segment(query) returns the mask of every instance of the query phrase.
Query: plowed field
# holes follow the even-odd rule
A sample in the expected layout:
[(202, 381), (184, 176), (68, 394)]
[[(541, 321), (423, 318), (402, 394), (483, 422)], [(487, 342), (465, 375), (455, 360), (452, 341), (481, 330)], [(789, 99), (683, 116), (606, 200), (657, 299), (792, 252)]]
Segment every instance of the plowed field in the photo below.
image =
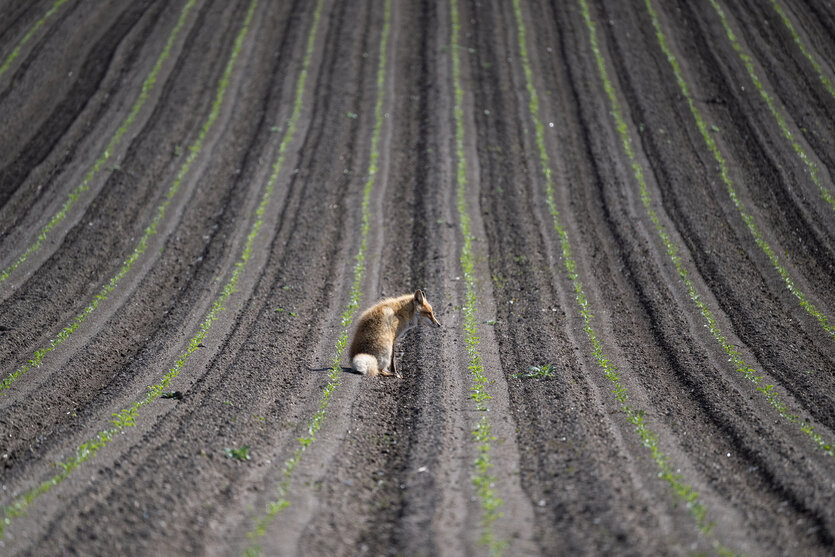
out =
[[(267, 0), (0, 0), (0, 555), (729, 555), (833, 555), (835, 544), (835, 8), (828, 0), (489, 0), (405, 1)], [(402, 378), (351, 374), (345, 349), (360, 311), (382, 298), (424, 289), (443, 328), (418, 327), (395, 346)]]

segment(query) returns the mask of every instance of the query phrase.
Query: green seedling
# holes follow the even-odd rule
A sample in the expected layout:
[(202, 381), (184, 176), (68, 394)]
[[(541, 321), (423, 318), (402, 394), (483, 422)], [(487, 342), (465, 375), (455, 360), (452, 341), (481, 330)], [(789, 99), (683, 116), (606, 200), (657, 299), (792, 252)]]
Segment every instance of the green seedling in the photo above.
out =
[[(158, 79), (158, 75), (164, 63), (168, 59), (177, 35), (183, 27), (188, 13), (196, 1), (189, 0), (183, 8), (180, 16), (154, 66), (142, 85), (140, 93), (127, 117), (123, 121), (99, 157), (85, 175), (81, 183), (72, 190), (60, 208), (41, 229), (35, 241), (7, 268), (0, 271), (0, 284), (31, 255), (38, 250), (47, 239), (54, 228), (65, 218), (76, 201), (89, 189), (95, 175), (101, 170), (105, 168), (108, 161), (116, 152), (116, 148), (137, 118), (142, 107), (149, 97)], [(54, 11), (67, 0), (58, 0), (42, 19), (31, 29), (0, 68), (0, 76), (6, 71), (13, 60), (19, 55), (21, 47)]]
[[(723, 9), (718, 0), (710, 0), (721, 21), (730, 42), (744, 64), (751, 80), (763, 99), (786, 140), (790, 143), (799, 159), (806, 165), (810, 179), (819, 189), (821, 195), (831, 207), (835, 210), (835, 198), (819, 175), (819, 168), (812, 158), (807, 155), (803, 147), (790, 130), (787, 117), (783, 114), (774, 98), (768, 93), (765, 86), (756, 72), (756, 68), (753, 57), (745, 51), (739, 42)], [(802, 132), (806, 134), (806, 129), (801, 127)]]
[[(539, 102), (527, 53), (526, 33), (519, 0), (513, 1), (518, 33), (520, 55), (529, 97), (529, 110), (535, 124), (535, 135), (541, 171), (544, 179), (547, 205), (552, 216), (554, 229), (560, 238), (563, 265), (572, 284), (577, 305), (584, 322), (584, 330), (592, 346), (592, 354), (606, 377), (612, 384), (612, 392), (643, 443), (650, 451), (659, 469), (659, 474), (686, 503), (702, 533), (708, 529), (705, 509), (698, 499), (698, 495), (672, 467), (658, 446), (657, 437), (646, 425), (641, 414), (629, 405), (627, 392), (612, 361), (605, 355), (602, 344), (595, 331), (590, 305), (574, 260), (567, 230), (563, 226), (555, 199), (555, 184), (554, 173), (544, 140), (544, 128), (539, 112)], [(642, 172), (640, 165), (635, 162), (626, 124), (621, 117), (613, 86), (608, 79), (604, 58), (597, 42), (596, 25), (592, 20), (588, 4), (585, 0), (579, 0), (579, 6), (588, 31), (589, 42), (608, 95), (612, 101), (613, 114), (617, 121), (626, 152), (633, 161), (633, 169), (637, 174)], [(648, 195), (641, 195), (642, 202), (648, 203)], [(726, 549), (718, 544), (721, 550)]]
[[(463, 240), (460, 253), (460, 262), (465, 283), (464, 325), (466, 344), (469, 360), (468, 368), (474, 384), (470, 387), (470, 397), (474, 400), (479, 411), (487, 411), (487, 401), (492, 398), (487, 391), (489, 381), (484, 374), (483, 361), (479, 350), (480, 342), (476, 312), (477, 303), (476, 282), (476, 268), (477, 256), (474, 252), (469, 203), (467, 199), (468, 183), (468, 170), (465, 152), (464, 91), (462, 84), (459, 41), (460, 33), (459, 13), (456, 0), (449, 0), (452, 19), (451, 49), (454, 91), (454, 118), (455, 124), (457, 205), (460, 229)], [(484, 414), (471, 433), (479, 443), (479, 454), (474, 464), (472, 479), (482, 510), (480, 543), (488, 548), (491, 555), (502, 555), (508, 543), (498, 538), (492, 524), (503, 515), (499, 510), (503, 503), (493, 487), (494, 479), (488, 472), (492, 466), (490, 455), (491, 446), (490, 423)]]
[[(315, 441), (315, 435), (319, 430), (326, 415), (329, 403), (340, 383), (341, 362), (348, 344), (348, 329), (358, 308), (362, 292), (368, 237), (371, 220), (370, 200), (378, 171), (379, 147), (383, 118), (383, 95), (387, 63), (385, 54), (389, 36), (390, 2), (386, 0), (384, 12), (384, 22), (381, 40), (377, 82), (378, 96), (375, 109), (375, 128), (372, 136), (371, 155), (367, 180), (364, 187), (362, 205), (362, 222), (360, 232), (360, 246), (355, 257), (354, 276), (350, 299), (341, 316), (342, 330), (336, 344), (336, 352), (332, 360), (327, 383), (323, 389), (318, 410), (308, 424), (308, 435), (298, 438), (299, 445), (291, 458), (284, 462), (281, 481), (275, 487), (273, 500), (265, 505), (264, 514), (254, 519), (254, 528), (246, 533), (250, 542), (244, 553), (248, 556), (261, 555), (262, 549), (256, 540), (264, 535), (275, 516), (291, 504), (286, 497), (290, 487), (293, 472), (299, 463), (306, 448)], [(319, 0), (316, 7), (311, 32), (309, 36), (302, 74), (297, 85), (296, 102), (292, 119), (293, 127), (300, 114), (304, 97), (306, 72), (313, 54), (314, 44), (323, 2)]]
[(225, 456), (230, 459), (234, 459), (240, 461), (247, 461), (251, 460), (249, 453), (250, 446), (246, 445), (238, 449), (224, 448)]
[(20, 55), (22, 47), (31, 39), (40, 27), (44, 24), (46, 20), (56, 12), (68, 0), (57, 0), (41, 19), (37, 21), (33, 27), (28, 31), (6, 59), (0, 68), (0, 75), (3, 75), (9, 68), (14, 60)]
[[(646, 6), (655, 30), (659, 46), (664, 53), (675, 76), (683, 97), (687, 102), (695, 122), (701, 133), (707, 148), (711, 151), (718, 166), (719, 176), (725, 185), (730, 198), (755, 242), (770, 260), (774, 268), (784, 282), (786, 287), (797, 299), (801, 307), (818, 320), (822, 327), (832, 339), (835, 339), (835, 325), (831, 324), (828, 317), (820, 311), (816, 307), (797, 286), (787, 270), (781, 263), (775, 250), (765, 239), (753, 216), (746, 209), (733, 184), (727, 163), (716, 142), (709, 134), (707, 123), (695, 103), (680, 66), (663, 31), (657, 14), (650, 0), (645, 0)], [(835, 208), (835, 198), (831, 201)]]
[(822, 70), (821, 66), (801, 38), (795, 29), (793, 24), (780, 4), (777, 0), (771, 0), (772, 7), (779, 15), (784, 24), (793, 36), (795, 42), (798, 46), (805, 57), (806, 57), (818, 74), (819, 79), (829, 93), (835, 98), (835, 87), (831, 81)]
[(169, 392), (165, 392), (161, 394), (161, 398), (165, 399), (169, 399), (182, 400), (183, 398), (183, 394), (179, 391), (173, 391)]
[[(640, 186), (642, 201), (660, 236), (673, 262), (691, 297), (706, 321), (706, 326), (714, 338), (722, 347), (736, 370), (755, 385), (781, 417), (796, 425), (818, 445), (828, 456), (835, 456), (835, 444), (827, 440), (796, 413), (792, 412), (776, 391), (762, 387), (763, 377), (757, 374), (755, 369), (745, 362), (741, 353), (725, 336), (721, 330), (715, 317), (698, 292), (679, 254), (680, 249), (670, 238), (650, 204), (649, 194), (643, 176), (643, 168), (636, 160), (630, 145), (624, 140), (624, 147), (633, 164), (636, 178)], [(780, 263), (775, 252), (763, 239), (751, 216), (744, 209), (732, 186), (725, 161), (715, 142), (705, 131), (706, 125), (692, 98), (677, 61), (660, 26), (660, 21), (650, 1), (646, 0), (646, 6), (654, 27), (659, 45), (667, 57), (684, 97), (688, 104), (707, 145), (713, 153), (720, 169), (720, 176), (725, 183), (731, 198), (760, 248), (764, 251), (777, 269), (787, 286), (807, 312), (816, 317), (830, 337), (835, 338), (835, 327), (829, 323), (828, 318), (817, 310), (796, 286), (786, 270)], [(625, 135), (627, 127), (612, 87), (607, 86), (612, 107), (611, 113), (618, 122), (618, 131)], [(603, 58), (597, 53), (601, 76), (606, 80)]]
[[(226, 309), (224, 304), (236, 289), (236, 285), (251, 255), (258, 231), (262, 225), (262, 218), (273, 191), (278, 172), (276, 167), (256, 212), (258, 218), (253, 224), (243, 251), (233, 273), (202, 323), (196, 335), (190, 339), (187, 349), (156, 385), (149, 386), (146, 396), (114, 415), (111, 421), (112, 427), (99, 433), (76, 449), (75, 454), (58, 463), (62, 471), (14, 498), (10, 504), (0, 509), (0, 539), (13, 520), (25, 514), (29, 506), (37, 499), (65, 480), (70, 474), (96, 455), (98, 451), (107, 445), (127, 428), (136, 426), (136, 416), (142, 408), (159, 398), (178, 376), (190, 357), (198, 348), (221, 312)], [(240, 52), (258, 1), (252, 0), (240, 32), (236, 38), (233, 52), (226, 66), (216, 101), (217, 106), (230, 77), (235, 60)], [(113, 278), (108, 290), (95, 298), (96, 302), (105, 299), (115, 285)], [(68, 335), (84, 320), (77, 317), (72, 330), (67, 329)], [(194, 0), (189, 0), (187, 7), (194, 5)], [(142, 250), (133, 252), (136, 257)], [(219, 283), (221, 277), (214, 279)]]

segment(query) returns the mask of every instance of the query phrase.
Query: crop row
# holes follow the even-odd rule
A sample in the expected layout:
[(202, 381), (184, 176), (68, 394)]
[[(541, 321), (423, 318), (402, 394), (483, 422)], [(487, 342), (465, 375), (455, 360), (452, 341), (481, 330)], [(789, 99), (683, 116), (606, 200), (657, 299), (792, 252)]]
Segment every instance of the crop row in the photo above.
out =
[(475, 461), (472, 481), (483, 511), (481, 520), (482, 532), (480, 541), (488, 547), (493, 555), (502, 555), (508, 541), (497, 538), (492, 526), (502, 515), (499, 509), (503, 504), (494, 487), (495, 477), (489, 472), (493, 465), (491, 461), (491, 441), (496, 439), (491, 433), (491, 426), (486, 413), (488, 409), (487, 402), (492, 398), (487, 389), (489, 382), (484, 373), (483, 363), (479, 348), (480, 341), (476, 315), (477, 295), (475, 281), (475, 256), (472, 245), (473, 235), (470, 224), (469, 208), (467, 200), (468, 180), (467, 158), (465, 152), (465, 131), (463, 101), (464, 91), (462, 85), (459, 37), (460, 33), (459, 13), (456, 0), (450, 1), (452, 28), (450, 41), (453, 65), (455, 139), (457, 164), (456, 169), (457, 206), (462, 240), (460, 260), (466, 287), (465, 302), (463, 306), (465, 338), (469, 360), (468, 368), (472, 376), (471, 398), (475, 401), (477, 409), (484, 413), (470, 433), (477, 444), (478, 456)]
[[(249, 18), (247, 24), (242, 28), (218, 85), (210, 112), (203, 124), (197, 137), (189, 147), (187, 156), (162, 200), (156, 208), (155, 217), (145, 229), (139, 240), (116, 274), (112, 276), (105, 286), (97, 293), (83, 310), (73, 318), (71, 323), (56, 334), (47, 345), (37, 350), (30, 360), (0, 382), (0, 393), (10, 388), (17, 379), (31, 369), (40, 366), (46, 356), (67, 340), (77, 330), (108, 296), (114, 292), (121, 281), (146, 252), (151, 238), (158, 233), (158, 228), (164, 217), (168, 207), (179, 190), (183, 180), (200, 154), (206, 137), (220, 114), (228, 86), (248, 27)], [(155, 69), (146, 81), (151, 87), (156, 78), (156, 71), (164, 58), (161, 57)], [(184, 20), (187, 9), (193, 2), (193, 0), (185, 8), (175, 31), (177, 31)], [(250, 18), (255, 6), (254, 0), (246, 16)], [(126, 129), (132, 119), (130, 117), (123, 124), (120, 130)], [(134, 116), (139, 108), (135, 104), (130, 116)], [(173, 39), (173, 34), (166, 47), (165, 57)], [(97, 162), (89, 174), (101, 167)], [(117, 132), (111, 143), (122, 136)], [(65, 213), (71, 198), (61, 211)], [(90, 183), (86, 180), (82, 186), (88, 187)], [(99, 161), (106, 159), (107, 150)], [(145, 101), (141, 95), (140, 100)]]
[(731, 27), (727, 17), (718, 0), (710, 0), (733, 47), (742, 61), (751, 80), (765, 102), (784, 136), (798, 156), (808, 169), (811, 180), (818, 188), (824, 200), (835, 210), (835, 199), (830, 191), (822, 181), (818, 166), (807, 154), (790, 129), (786, 119), (777, 106), (774, 99), (766, 90), (762, 82), (756, 73), (754, 61), (750, 54), (744, 51)]
[[(161, 396), (165, 390), (170, 388), (194, 352), (199, 349), (230, 296), (236, 291), (236, 285), (254, 249), (265, 211), (273, 192), (304, 105), (308, 73), (322, 8), (321, 0), (317, 5), (307, 44), (306, 53), (297, 83), (293, 111), (279, 148), (277, 159), (260, 203), (255, 212), (255, 218), (244, 248), (231, 276), (202, 322), (196, 335), (189, 340), (187, 349), (158, 383), (150, 387), (145, 397), (113, 415), (112, 426), (78, 447), (74, 455), (57, 464), (61, 471), (15, 498), (10, 504), (2, 509), (1, 536), (14, 519), (22, 515), (34, 501), (62, 482), (125, 429), (136, 425), (136, 420), (141, 409)], [(340, 365), (348, 339), (348, 331), (361, 299), (370, 219), (370, 199), (379, 171), (379, 143), (384, 116), (382, 109), (387, 67), (386, 52), (389, 33), (390, 2), (386, 2), (384, 27), (381, 42), (378, 75), (378, 95), (368, 174), (362, 201), (361, 244), (355, 258), (354, 277), (349, 303), (342, 315), (343, 330), (337, 342), (337, 349), (318, 411), (308, 425), (309, 437), (299, 438), (301, 446), (284, 466), (285, 480), (278, 486), (279, 500), (267, 504), (265, 515), (255, 519), (255, 528), (248, 534), (253, 543), (247, 549), (248, 554), (258, 553), (256, 539), (262, 535), (272, 517), (288, 504), (283, 496), (289, 486), (290, 474), (300, 459), (304, 449), (312, 443), (325, 415), (329, 401), (339, 384)], [(164, 202), (158, 208), (156, 217), (121, 270), (94, 299), (87, 308), (44, 349), (37, 352), (33, 360), (6, 379), (1, 388), (6, 388), (25, 371), (39, 364), (46, 354), (60, 345), (112, 291), (146, 249), (149, 237), (156, 232), (156, 228), (182, 179), (199, 153), (204, 138), (217, 116), (230, 75), (253, 16), (258, 0), (252, 0), (243, 26), (238, 36), (224, 76), (221, 80), (213, 109), (198, 138), (189, 150), (189, 157), (182, 167)], [(190, 0), (160, 60), (143, 88), (143, 97), (147, 97), (148, 84), (153, 85), (157, 73), (194, 0)], [(109, 147), (122, 135), (138, 110), (139, 104)]]
[[(609, 80), (605, 60), (594, 39), (593, 49), (597, 58), (598, 68), (610, 101), (611, 111), (625, 151), (631, 162), (643, 205), (692, 300), (705, 320), (707, 328), (725, 352), (736, 371), (755, 384), (758, 390), (779, 413), (784, 418), (795, 424), (829, 455), (835, 455), (835, 447), (815, 431), (813, 427), (788, 408), (772, 385), (765, 384), (763, 376), (745, 362), (739, 350), (725, 336), (711, 311), (704, 302), (704, 296), (698, 292), (680, 255), (681, 248), (669, 235), (652, 206), (652, 201), (644, 176), (644, 171), (633, 150), (629, 127), (624, 118), (614, 88)], [(745, 222), (756, 230), (753, 219), (745, 213), (732, 187), (723, 158), (715, 142), (707, 131), (708, 127), (695, 105), (676, 59), (669, 47), (664, 34), (650, 0), (645, 0), (656, 31), (656, 36), (663, 51), (674, 70), (678, 82), (707, 144), (720, 163), (720, 171)], [(779, 270), (794, 295), (805, 302), (805, 296), (796, 288), (784, 268), (780, 265)], [(825, 316), (818, 317), (827, 332), (832, 334), (832, 329)], [(813, 305), (808, 311), (817, 317), (816, 310)], [(764, 242), (768, 254), (773, 252)]]
[[(379, 50), (377, 78), (377, 96), (374, 115), (375, 120), (367, 178), (363, 190), (359, 248), (355, 256), (352, 285), (348, 302), (341, 316), (342, 330), (337, 340), (328, 375), (328, 381), (323, 390), (317, 411), (307, 424), (307, 435), (298, 439), (299, 444), (291, 457), (284, 462), (282, 469), (282, 478), (274, 490), (274, 499), (265, 505), (264, 513), (254, 519), (254, 528), (247, 533), (250, 543), (245, 551), (246, 555), (259, 555), (262, 551), (256, 540), (265, 534), (269, 525), (276, 515), (290, 505), (287, 495), (290, 488), (293, 474), (307, 448), (313, 444), (324, 420), (333, 395), (340, 385), (341, 367), (349, 337), (349, 331), (362, 297), (362, 284), (365, 276), (368, 239), (370, 224), (370, 202), (379, 170), (378, 162), (380, 157), (379, 145), (384, 118), (383, 108), (386, 74), (388, 69), (387, 52), (390, 31), (391, 1), (386, 0), (384, 8), (384, 18)], [(306, 66), (313, 48), (314, 32), (309, 39)], [(314, 28), (319, 18), (320, 0), (314, 21)], [(299, 94), (304, 93), (300, 83)]]
[[(70, 192), (62, 206), (47, 222), (41, 229), (34, 242), (25, 248), (15, 261), (11, 265), (0, 272), (0, 284), (7, 280), (12, 273), (35, 252), (39, 249), (49, 236), (50, 232), (65, 218), (74, 204), (90, 187), (94, 178), (115, 153), (116, 148), (135, 120), (156, 85), (159, 73), (163, 65), (170, 55), (173, 45), (183, 26), (191, 9), (195, 5), (195, 0), (189, 0), (182, 9), (179, 19), (172, 30), (163, 49), (156, 61), (151, 71), (143, 82), (140, 92), (130, 111), (118, 128), (102, 152), (87, 172), (79, 185)], [(191, 156), (187, 161), (188, 166), (194, 160)], [(177, 186), (181, 179), (178, 175)], [(36, 353), (35, 360), (39, 359)]]
[(37, 31), (61, 6), (67, 2), (67, 0), (56, 0), (54, 4), (47, 11), (30, 29), (21, 39), (0, 67), (0, 76), (2, 76), (9, 68), (14, 61), (20, 54), (22, 48), (32, 37)]
[[(700, 531), (709, 537), (711, 527), (706, 508), (700, 500), (698, 492), (692, 487), (670, 462), (668, 457), (660, 448), (657, 435), (645, 422), (645, 411), (635, 407), (629, 400), (629, 393), (614, 364), (607, 356), (594, 324), (593, 312), (574, 259), (568, 232), (562, 222), (555, 198), (555, 183), (553, 166), (545, 144), (545, 133), (539, 107), (539, 95), (534, 83), (527, 47), (527, 35), (519, 0), (514, 0), (514, 7), (521, 64), (524, 72), (529, 100), (529, 110), (533, 124), (548, 209), (553, 219), (553, 227), (559, 237), (563, 264), (573, 289), (578, 312), (583, 320), (583, 327), (591, 346), (591, 353), (607, 380), (613, 385), (612, 392), (620, 409), (625, 413), (627, 420), (631, 423), (643, 446), (647, 448), (658, 469), (658, 477), (664, 480), (676, 496), (684, 502), (694, 518)], [(589, 34), (589, 43), (597, 58), (598, 65), (603, 62), (597, 42), (596, 27), (585, 0), (580, 0), (580, 6)], [(710, 538), (714, 548), (723, 555), (731, 552), (716, 539)], [(604, 86), (613, 95), (613, 88), (607, 79)]]
[(675, 75), (677, 83), (708, 149), (712, 153), (719, 168), (719, 173), (731, 200), (758, 247), (763, 251), (789, 291), (796, 297), (801, 307), (814, 318), (831, 338), (835, 339), (835, 325), (830, 324), (830, 319), (816, 307), (803, 291), (797, 286), (796, 282), (782, 263), (774, 248), (767, 242), (754, 218), (738, 195), (730, 176), (726, 160), (710, 132), (710, 127), (697, 107), (683, 73), (662, 29), (651, 0), (646, 0), (646, 6), (651, 18), (659, 45), (667, 58)]
[(798, 33), (793, 24), (778, 0), (770, 0), (771, 5), (779, 16), (784, 25), (789, 31), (794, 41), (804, 56), (810, 63), (817, 73), (820, 81), (832, 97), (835, 98), (835, 87), (830, 79), (824, 72), (820, 64)]
[[(590, 32), (591, 47), (595, 54), (599, 72), (610, 102), (611, 113), (622, 141), (623, 148), (631, 163), (643, 206), (691, 298), (702, 316), (709, 331), (728, 357), (729, 361), (737, 372), (756, 385), (756, 391), (762, 395), (781, 417), (796, 425), (805, 434), (826, 454), (835, 457), (835, 446), (816, 432), (812, 426), (800, 416), (798, 411), (790, 409), (772, 385), (765, 384), (763, 376), (745, 362), (738, 348), (728, 340), (720, 328), (716, 319), (690, 277), (690, 272), (679, 254), (681, 249), (668, 233), (652, 205), (652, 201), (644, 176), (644, 170), (633, 149), (629, 126), (623, 116), (614, 86), (609, 79), (605, 59), (598, 46), (594, 29), (595, 25), (584, 0), (580, 0), (586, 22)], [(757, 242), (773, 261), (777, 258), (761, 238), (752, 219), (744, 210), (731, 185), (724, 159), (707, 130), (707, 125), (692, 100), (686, 82), (666, 39), (650, 0), (646, 0), (647, 9), (652, 19), (659, 44), (675, 73), (677, 81), (708, 146), (720, 164), (721, 173), (733, 200), (749, 229), (756, 234)], [(806, 299), (794, 286), (784, 268), (778, 268), (793, 294), (802, 300)], [(832, 334), (828, 321), (807, 307), (808, 311), (818, 319), (828, 333)]]
[[(585, 1), (581, 0), (584, 16), (590, 31), (590, 43), (596, 59), (599, 74), (610, 103), (610, 110), (625, 153), (630, 161), (642, 204), (655, 229), (657, 234), (686, 289), (691, 300), (695, 305), (705, 321), (705, 325), (725, 353), (734, 370), (755, 385), (756, 389), (783, 418), (798, 426), (801, 431), (807, 435), (825, 452), (831, 455), (835, 454), (832, 443), (826, 440), (807, 422), (799, 416), (798, 412), (789, 408), (773, 385), (766, 384), (762, 375), (755, 369), (746, 363), (740, 351), (726, 336), (720, 327), (714, 314), (705, 301), (705, 297), (690, 277), (691, 272), (680, 254), (682, 250), (667, 231), (663, 223), (653, 207), (653, 201), (646, 182), (645, 170), (637, 157), (632, 144), (630, 128), (623, 114), (616, 90), (610, 80), (605, 59), (599, 47), (594, 30), (594, 23)], [(676, 60), (669, 49), (665, 47), (665, 54), (672, 65)], [(655, 27), (660, 41), (665, 40), (660, 27)], [(679, 83), (683, 83), (683, 77), (678, 70)], [(648, 4), (648, 8), (653, 15), (652, 7)], [(693, 108), (692, 98), (689, 104)]]
[[(612, 392), (659, 468), (659, 477), (665, 480), (676, 494), (686, 502), (700, 530), (709, 536), (711, 527), (705, 507), (699, 501), (698, 493), (675, 470), (658, 446), (658, 437), (644, 422), (644, 412), (631, 406), (627, 392), (613, 364), (607, 357), (593, 325), (593, 315), (572, 255), (568, 234), (560, 220), (559, 211), (554, 200), (554, 184), (553, 171), (544, 142), (544, 129), (539, 112), (539, 102), (527, 54), (526, 34), (519, 0), (514, 0), (521, 64), (525, 75), (531, 116), (539, 154), (539, 164), (545, 184), (546, 199), (562, 249), (562, 260), (574, 289), (579, 311), (585, 324), (584, 328), (592, 346), (592, 353), (606, 376), (615, 386)], [(793, 423), (827, 454), (835, 454), (833, 444), (824, 438), (795, 411), (790, 409), (772, 385), (765, 384), (764, 378), (745, 362), (736, 346), (728, 341), (692, 279), (680, 254), (681, 249), (666, 230), (654, 208), (644, 175), (645, 171), (634, 150), (629, 126), (623, 116), (616, 90), (608, 76), (605, 58), (598, 44), (596, 26), (586, 1), (578, 0), (588, 32), (589, 45), (594, 55), (601, 81), (610, 103), (610, 110), (625, 153), (630, 161), (642, 204), (691, 299), (703, 317), (709, 330), (726, 354), (734, 369), (756, 385), (756, 389), (783, 418)], [(793, 294), (800, 300), (803, 307), (818, 320), (826, 332), (832, 335), (833, 331), (828, 319), (817, 310), (797, 288), (785, 269), (777, 262), (773, 250), (765, 243), (752, 219), (745, 211), (732, 188), (721, 155), (706, 130), (706, 126), (692, 101), (686, 84), (652, 8), (650, 0), (646, 0), (648, 10), (656, 27), (657, 37), (667, 59), (674, 68), (678, 81), (709, 147), (717, 158), (735, 204), (758, 243), (770, 258)], [(798, 153), (807, 165), (814, 165), (793, 138), (786, 132), (787, 128), (773, 104), (769, 102), (773, 114)], [(714, 549), (723, 554), (731, 552), (719, 540), (712, 538)], [(752, 77), (756, 80), (750, 60), (743, 57)], [(813, 171), (813, 179), (824, 193), (828, 194)]]
[[(491, 475), (491, 426), (486, 413), (491, 398), (481, 356), (476, 311), (478, 301), (468, 191), (467, 142), (461, 72), (459, 12), (456, 0), (450, 0), (452, 68), (453, 72), (457, 207), (462, 238), (460, 261), (465, 281), (464, 330), (472, 381), (471, 396), (482, 415), (471, 431), (478, 453), (471, 478), (482, 509), (482, 542), (495, 554), (501, 554), (507, 544), (493, 533), (493, 523), (501, 517), (502, 501), (495, 489), (495, 477)], [(528, 55), (527, 35), (520, 0), (513, 2), (521, 64), (524, 73), (546, 201), (562, 251), (562, 260), (594, 359), (611, 385), (614, 398), (657, 466), (659, 476), (688, 507), (700, 531), (710, 538), (716, 551), (727, 555), (731, 551), (712, 535), (708, 513), (698, 494), (660, 449), (658, 436), (644, 421), (645, 412), (631, 404), (629, 395), (595, 328), (594, 317), (555, 198), (554, 169), (546, 147), (538, 95)], [(273, 194), (304, 105), (307, 79), (322, 9), (322, 0), (318, 0), (307, 42), (307, 49), (296, 85), (293, 110), (245, 244), (227, 282), (179, 358), (143, 398), (113, 415), (111, 426), (77, 448), (73, 456), (59, 463), (60, 472), (20, 495), (0, 511), (0, 538), (14, 519), (24, 513), (33, 502), (59, 484), (125, 429), (135, 426), (139, 412), (170, 388), (195, 351), (199, 348), (233, 293), (258, 241), (265, 211)], [(745, 361), (742, 354), (721, 329), (705, 297), (691, 277), (693, 272), (655, 208), (643, 167), (632, 141), (634, 131), (626, 120), (597, 37), (597, 27), (586, 0), (578, 0), (602, 86), (606, 93), (615, 128), (631, 167), (641, 203), (694, 306), (735, 372), (751, 382), (779, 416), (798, 427), (825, 453), (835, 457), (835, 447), (785, 402), (779, 392)], [(380, 40), (374, 127), (367, 178), (363, 189), (360, 243), (355, 259), (349, 300), (341, 316), (341, 330), (319, 405), (291, 457), (283, 463), (281, 479), (262, 514), (254, 518), (247, 554), (260, 554), (258, 542), (275, 516), (287, 507), (293, 473), (307, 448), (315, 442), (333, 396), (340, 385), (341, 364), (348, 341), (348, 332), (360, 303), (365, 273), (370, 217), (369, 205), (377, 180), (390, 26), (391, 0), (385, 0), (384, 22)], [(227, 87), (256, 8), (257, 0), (251, 0), (246, 18), (238, 34), (208, 116), (153, 219), (120, 270), (74, 319), (24, 365), (0, 382), (0, 395), (29, 369), (39, 366), (47, 354), (61, 345), (113, 291), (144, 253), (182, 182), (201, 151), (205, 139), (221, 111)], [(737, 194), (722, 153), (709, 131), (710, 126), (694, 103), (690, 88), (664, 32), (651, 0), (644, 0), (660, 47), (671, 67), (679, 87), (705, 143), (717, 162), (720, 176), (745, 226), (802, 307), (815, 318), (830, 337), (835, 338), (835, 328), (799, 289)], [(188, 0), (133, 108), (84, 179), (18, 260), (0, 275), (0, 284), (30, 255), (35, 252), (104, 165), (146, 101), (195, 0)], [(757, 77), (753, 60), (742, 50), (718, 1), (711, 0), (727, 35), (783, 133), (805, 164), (824, 198), (835, 208), (835, 203), (818, 175), (817, 168), (791, 133), (785, 119)], [(24, 39), (24, 43), (65, 0), (59, 0)], [(771, 2), (799, 42), (778, 2)], [(14, 58), (10, 56), (0, 70), (0, 76)]]
[[(220, 312), (224, 310), (224, 303), (231, 296), (252, 252), (254, 243), (262, 223), (262, 216), (274, 188), (276, 170), (256, 211), (256, 217), (246, 243), (232, 275), (203, 321), (197, 334), (190, 339), (187, 349), (156, 385), (150, 386), (146, 396), (113, 415), (112, 426), (78, 447), (73, 456), (58, 463), (62, 471), (15, 498), (11, 504), (2, 509), (1, 536), (13, 519), (23, 514), (32, 502), (62, 482), (75, 470), (90, 459), (124, 429), (134, 426), (137, 414), (141, 408), (158, 399), (176, 378), (192, 354), (202, 346), (202, 342)], [(252, 20), (258, 0), (251, 0), (246, 17), (238, 34), (223, 75), (220, 80), (211, 113), (202, 128), (198, 139), (192, 144), (188, 158), (181, 168), (164, 201), (157, 209), (157, 215), (145, 232), (139, 243), (118, 273), (73, 322), (58, 342), (53, 341), (46, 352), (60, 345), (112, 291), (146, 249), (149, 237), (156, 233), (156, 228), (181, 181), (199, 152), (205, 137), (219, 113), (226, 89)], [(20, 376), (20, 370), (14, 377)]]

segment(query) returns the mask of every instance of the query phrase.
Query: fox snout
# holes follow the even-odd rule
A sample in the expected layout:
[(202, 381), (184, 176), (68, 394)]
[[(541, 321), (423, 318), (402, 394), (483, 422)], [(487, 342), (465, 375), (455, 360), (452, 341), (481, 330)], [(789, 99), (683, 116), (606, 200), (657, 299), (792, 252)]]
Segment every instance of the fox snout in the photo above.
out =
[(427, 317), (427, 319), (432, 327), (439, 328), (441, 327), (441, 323), (432, 315), (431, 317)]

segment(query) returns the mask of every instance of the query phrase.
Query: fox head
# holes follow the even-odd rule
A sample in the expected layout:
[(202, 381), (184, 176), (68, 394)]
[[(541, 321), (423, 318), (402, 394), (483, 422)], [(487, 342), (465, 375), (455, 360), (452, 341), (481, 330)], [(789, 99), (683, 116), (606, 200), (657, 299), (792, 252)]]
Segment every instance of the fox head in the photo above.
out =
[(421, 289), (417, 289), (414, 295), (414, 298), (416, 313), (419, 313), (420, 317), (425, 319), (432, 327), (440, 327), (441, 325), (434, 315), (433, 310)]

